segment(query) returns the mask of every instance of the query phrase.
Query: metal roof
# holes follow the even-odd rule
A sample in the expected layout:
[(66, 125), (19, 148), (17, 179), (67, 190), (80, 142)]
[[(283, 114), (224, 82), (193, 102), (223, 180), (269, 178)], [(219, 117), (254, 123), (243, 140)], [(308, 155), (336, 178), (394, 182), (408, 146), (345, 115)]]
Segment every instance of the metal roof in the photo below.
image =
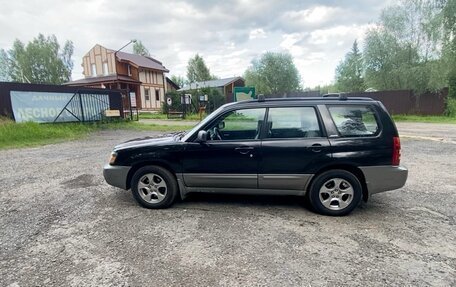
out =
[(168, 77), (166, 77), (166, 79), (167, 83), (174, 87), (176, 90), (180, 89), (179, 85), (173, 81)]
[(112, 82), (119, 81), (123, 82), (136, 83), (142, 83), (129, 77), (120, 75), (107, 75), (109, 76), (91, 77), (85, 78), (65, 83), (63, 84), (66, 85), (80, 85), (97, 83)]
[(200, 88), (212, 88), (223, 87), (234, 82), (238, 80), (245, 80), (241, 77), (231, 77), (229, 78), (228, 78), (212, 80), (197, 82), (192, 83), (181, 88), (179, 91), (194, 90)]
[(120, 51), (116, 54), (120, 61), (128, 61), (134, 64), (139, 67), (158, 70), (166, 72), (170, 71), (164, 67), (161, 62), (151, 57), (127, 53)]

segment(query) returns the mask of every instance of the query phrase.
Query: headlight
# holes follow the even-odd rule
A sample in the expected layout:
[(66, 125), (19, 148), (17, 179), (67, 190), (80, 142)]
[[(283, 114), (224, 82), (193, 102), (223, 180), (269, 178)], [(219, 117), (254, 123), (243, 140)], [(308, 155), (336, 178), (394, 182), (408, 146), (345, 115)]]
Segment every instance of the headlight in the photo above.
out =
[(109, 164), (112, 165), (114, 164), (117, 156), (117, 153), (116, 152), (112, 152), (110, 157)]

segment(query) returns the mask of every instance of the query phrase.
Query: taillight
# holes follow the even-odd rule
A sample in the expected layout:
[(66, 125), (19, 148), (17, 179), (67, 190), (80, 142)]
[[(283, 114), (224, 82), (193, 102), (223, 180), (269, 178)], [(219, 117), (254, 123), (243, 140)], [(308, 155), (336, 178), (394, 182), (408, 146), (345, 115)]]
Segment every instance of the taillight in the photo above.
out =
[(398, 166), (400, 163), (401, 151), (401, 147), (400, 138), (398, 137), (394, 137), (393, 140), (393, 146), (392, 161), (392, 165), (394, 166)]

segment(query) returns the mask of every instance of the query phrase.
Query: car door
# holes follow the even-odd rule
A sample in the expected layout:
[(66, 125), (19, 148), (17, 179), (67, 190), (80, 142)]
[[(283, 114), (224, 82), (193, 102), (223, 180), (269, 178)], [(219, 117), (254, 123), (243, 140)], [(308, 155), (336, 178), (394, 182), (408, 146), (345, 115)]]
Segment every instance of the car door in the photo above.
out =
[(312, 106), (303, 106), (299, 107), (270, 107), (268, 110), (267, 123), (265, 127), (266, 131), (262, 142), (261, 151), (262, 157), (259, 168), (259, 188), (264, 189), (275, 189), (304, 191), (307, 184), (312, 175), (322, 166), (331, 160), (331, 154), (329, 142), (327, 138), (318, 115), (316, 108)]
[(265, 116), (266, 108), (252, 108), (248, 109), (241, 109), (230, 111), (222, 115), (212, 122), (208, 127), (204, 128), (208, 133), (208, 139), (205, 143), (193, 142), (187, 143), (183, 158), (183, 176), (185, 184), (189, 187), (240, 188), (257, 188), (260, 141), (259, 136)]

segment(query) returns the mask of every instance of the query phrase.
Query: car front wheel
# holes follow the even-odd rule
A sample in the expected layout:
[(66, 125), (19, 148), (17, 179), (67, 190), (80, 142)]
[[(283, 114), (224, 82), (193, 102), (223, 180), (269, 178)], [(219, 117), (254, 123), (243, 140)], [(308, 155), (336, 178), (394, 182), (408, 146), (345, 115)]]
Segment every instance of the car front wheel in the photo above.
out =
[(133, 196), (138, 203), (144, 207), (154, 209), (170, 207), (175, 200), (178, 190), (176, 179), (168, 170), (158, 166), (147, 166), (141, 168), (136, 171), (132, 178), (132, 182), (131, 183)]
[(329, 170), (317, 176), (311, 185), (309, 192), (310, 192), (309, 196), (310, 202), (315, 211), (323, 215), (340, 216), (346, 215), (353, 211), (357, 207), (361, 200), (362, 196), (362, 188), (361, 184), (356, 176), (349, 172), (344, 170)]

